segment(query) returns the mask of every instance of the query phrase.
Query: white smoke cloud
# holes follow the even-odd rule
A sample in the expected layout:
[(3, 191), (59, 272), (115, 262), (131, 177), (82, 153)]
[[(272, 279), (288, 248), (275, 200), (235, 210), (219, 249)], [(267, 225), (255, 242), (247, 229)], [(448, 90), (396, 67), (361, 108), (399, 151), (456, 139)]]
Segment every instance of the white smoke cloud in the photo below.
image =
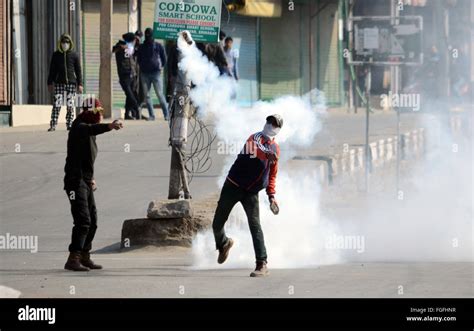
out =
[[(242, 146), (250, 135), (262, 130), (267, 116), (273, 114), (280, 114), (284, 120), (284, 125), (276, 139), (282, 151), (277, 180), (277, 198), (280, 202), (280, 213), (277, 217), (270, 212), (266, 194), (262, 191), (260, 195), (260, 210), (261, 222), (265, 237), (267, 251), (272, 267), (299, 267), (324, 263), (334, 263), (337, 259), (336, 253), (324, 251), (324, 236), (335, 229), (329, 224), (320, 220), (318, 198), (320, 190), (316, 174), (309, 171), (293, 173), (286, 166), (286, 161), (299, 149), (311, 146), (322, 125), (317, 115), (325, 108), (323, 94), (314, 92), (304, 97), (284, 96), (269, 102), (259, 101), (250, 108), (240, 108), (231, 98), (236, 88), (234, 80), (224, 76), (219, 76), (219, 70), (193, 45), (189, 45), (178, 39), (178, 43), (183, 57), (178, 66), (196, 86), (191, 92), (191, 98), (198, 109), (198, 113), (201, 118), (213, 118), (218, 140)], [(225, 267), (230, 268), (251, 266), (255, 260), (253, 246), (246, 216), (241, 205), (237, 203), (226, 225), (226, 233), (236, 241)], [(215, 244), (212, 229), (197, 235), (193, 244), (194, 266), (198, 268), (217, 268)], [(235, 155), (231, 155), (227, 158), (218, 186), (222, 184), (232, 163), (235, 159)]]
[[(393, 261), (473, 261), (472, 187), (467, 184), (472, 182), (472, 140), (463, 143), (462, 150), (454, 154), (445, 148), (426, 155), (424, 160), (418, 160), (418, 166), (406, 173), (403, 182), (406, 196), (403, 201), (398, 201), (396, 195), (366, 196), (360, 206), (351, 206), (357, 213), (327, 217), (320, 213), (320, 186), (311, 166), (296, 171), (286, 163), (298, 150), (312, 145), (317, 134), (321, 129), (320, 115), (324, 112), (325, 104), (324, 95), (316, 90), (304, 97), (284, 96), (271, 102), (259, 101), (250, 108), (239, 108), (231, 98), (235, 88), (234, 80), (219, 75), (218, 69), (193, 46), (184, 45), (180, 67), (197, 86), (191, 92), (191, 98), (199, 108), (199, 117), (214, 120), (218, 140), (242, 146), (250, 134), (262, 130), (266, 116), (276, 113), (283, 117), (284, 125), (276, 139), (280, 145), (282, 152), (276, 188), (281, 211), (277, 217), (270, 213), (265, 192), (260, 192), (260, 213), (270, 267), (289, 268), (348, 262)], [(243, 208), (237, 203), (226, 225), (226, 234), (236, 242), (225, 265), (218, 265), (212, 229), (198, 234), (193, 243), (194, 268), (249, 268), (255, 260), (251, 237)], [(453, 144), (445, 138), (450, 136), (449, 130), (432, 122), (421, 123), (429, 140), (442, 140), (446, 146)], [(230, 168), (236, 157), (231, 154), (227, 159), (216, 189), (220, 189)], [(377, 175), (394, 177), (394, 173)], [(339, 242), (346, 248), (338, 249)]]

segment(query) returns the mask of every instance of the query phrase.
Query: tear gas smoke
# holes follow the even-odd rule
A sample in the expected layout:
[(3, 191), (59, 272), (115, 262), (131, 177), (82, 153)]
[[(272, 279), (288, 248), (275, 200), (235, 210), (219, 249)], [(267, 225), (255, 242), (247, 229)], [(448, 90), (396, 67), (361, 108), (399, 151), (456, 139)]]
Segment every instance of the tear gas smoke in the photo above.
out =
[[(250, 108), (240, 108), (231, 98), (236, 87), (234, 80), (224, 76), (219, 76), (219, 70), (193, 45), (184, 44), (184, 40), (177, 39), (183, 57), (178, 66), (196, 86), (191, 92), (191, 97), (198, 110), (199, 117), (214, 118), (218, 139), (230, 144), (234, 143), (242, 146), (250, 135), (263, 129), (267, 115), (278, 113), (284, 118), (285, 124), (276, 138), (282, 150), (277, 181), (277, 197), (280, 202), (280, 214), (276, 217), (271, 213), (265, 193), (261, 192), (260, 199), (261, 221), (273, 267), (292, 267), (324, 263), (334, 263), (337, 258), (333, 252), (325, 257), (319, 254), (324, 248), (324, 236), (335, 229), (328, 223), (323, 223), (319, 216), (319, 206), (318, 202), (319, 190), (316, 174), (309, 171), (303, 173), (293, 174), (285, 166), (285, 162), (293, 155), (295, 150), (311, 146), (321, 125), (318, 115), (325, 107), (322, 93), (314, 92), (303, 97), (284, 96), (271, 102), (259, 101)], [(245, 214), (241, 205), (237, 203), (226, 225), (226, 232), (236, 243), (225, 267), (249, 266), (254, 260), (253, 246)], [(194, 264), (197, 268), (216, 267), (215, 258), (215, 247), (212, 229), (197, 235), (193, 244)], [(236, 155), (229, 155), (216, 189), (220, 188)]]
[[(359, 214), (338, 219), (329, 219), (320, 214), (320, 188), (314, 168), (295, 170), (288, 166), (288, 160), (299, 150), (312, 146), (321, 127), (320, 115), (324, 112), (325, 102), (322, 92), (315, 90), (303, 97), (283, 96), (271, 102), (259, 101), (250, 108), (240, 108), (231, 98), (236, 87), (232, 79), (219, 75), (219, 70), (193, 45), (189, 45), (178, 37), (178, 44), (183, 56), (178, 66), (196, 86), (191, 92), (192, 101), (198, 108), (198, 116), (214, 120), (218, 140), (243, 146), (249, 135), (262, 130), (266, 117), (276, 112), (284, 118), (285, 124), (276, 139), (282, 150), (276, 186), (278, 200), (280, 204), (280, 213), (277, 217), (272, 214), (264, 191), (260, 193), (260, 216), (271, 267), (282, 268), (300, 267), (354, 261), (430, 260), (472, 260), (472, 228), (472, 207), (463, 205), (464, 218), (448, 221), (439, 219), (440, 212), (428, 212), (434, 204), (448, 213), (454, 207), (445, 201), (441, 201), (437, 195), (438, 190), (414, 186), (413, 195), (402, 207), (395, 199), (367, 200), (365, 205), (358, 207)], [(212, 229), (198, 234), (193, 243), (194, 268), (222, 268), (248, 267), (254, 263), (254, 252), (246, 217), (241, 204), (236, 204), (226, 225), (226, 233), (236, 241), (226, 263), (222, 267), (216, 264), (216, 253)], [(422, 169), (413, 174), (420, 183), (432, 182), (432, 176), (440, 178), (453, 169), (439, 166), (429, 168), (433, 171), (428, 174)], [(220, 189), (231, 165), (235, 159), (235, 155), (228, 156), (216, 189)], [(452, 242), (456, 237), (464, 243), (460, 253), (453, 251)], [(334, 249), (341, 243), (347, 246), (348, 242), (356, 246), (354, 250)], [(464, 202), (467, 194), (472, 194), (472, 189), (462, 193)], [(410, 213), (401, 212), (406, 206)], [(463, 164), (472, 165), (472, 161), (468, 160)], [(468, 170), (461, 169), (460, 177)], [(446, 189), (453, 189), (452, 185), (447, 185)]]

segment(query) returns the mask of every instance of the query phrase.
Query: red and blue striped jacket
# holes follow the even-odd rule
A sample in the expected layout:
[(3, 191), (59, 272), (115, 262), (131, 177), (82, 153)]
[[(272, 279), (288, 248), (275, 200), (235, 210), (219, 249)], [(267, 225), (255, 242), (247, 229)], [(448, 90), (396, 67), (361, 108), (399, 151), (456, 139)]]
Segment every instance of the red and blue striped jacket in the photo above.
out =
[(255, 193), (265, 188), (269, 196), (275, 194), (275, 184), (278, 167), (278, 161), (271, 163), (268, 159), (268, 154), (277, 154), (277, 161), (281, 152), (279, 146), (275, 141), (264, 136), (261, 131), (250, 136), (247, 140), (243, 148), (237, 157), (228, 174), (227, 179), (236, 185), (250, 192)]

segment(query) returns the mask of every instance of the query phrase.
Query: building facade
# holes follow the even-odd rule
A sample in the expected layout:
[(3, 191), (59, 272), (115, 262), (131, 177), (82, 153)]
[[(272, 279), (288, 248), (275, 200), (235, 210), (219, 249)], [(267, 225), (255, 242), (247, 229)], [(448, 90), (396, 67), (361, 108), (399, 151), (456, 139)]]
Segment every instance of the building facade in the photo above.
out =
[[(354, 0), (247, 0), (247, 5), (256, 2), (258, 6), (265, 2), (277, 9), (271, 17), (259, 16), (245, 10), (230, 12), (224, 1), (221, 19), (221, 29), (234, 38), (234, 48), (238, 49), (240, 75), (238, 101), (242, 106), (248, 106), (259, 100), (270, 100), (286, 94), (303, 95), (315, 89), (324, 92), (328, 106), (341, 107), (347, 104), (352, 69), (347, 66), (343, 53), (347, 45), (346, 22), (348, 15), (390, 15), (391, 0), (378, 1)], [(13, 105), (47, 105), (52, 101), (46, 85), (50, 59), (60, 35), (65, 32), (71, 34), (82, 61), (85, 93), (98, 94), (100, 58), (100, 0), (5, 0), (0, 3), (0, 52), (0, 115), (4, 125)], [(472, 46), (473, 7), (468, 0), (440, 0), (441, 6), (436, 6), (433, 2), (405, 0), (405, 14), (422, 15), (426, 23), (423, 37), (426, 43), (432, 42), (449, 27), (451, 41), (462, 35), (467, 37), (456, 43), (464, 45), (470, 50)], [(113, 0), (112, 37), (113, 44), (120, 39), (123, 33), (153, 26), (155, 0)], [(125, 97), (118, 82), (115, 60), (111, 53), (113, 88), (113, 105), (115, 109), (123, 107)], [(379, 68), (373, 71), (373, 85), (386, 86), (387, 68)], [(447, 39), (440, 41), (439, 49), (449, 47)], [(451, 18), (447, 26), (439, 24), (443, 18)], [(466, 31), (457, 23), (463, 20)], [(449, 70), (449, 64), (445, 63), (442, 70)], [(474, 62), (470, 51), (470, 63)]]

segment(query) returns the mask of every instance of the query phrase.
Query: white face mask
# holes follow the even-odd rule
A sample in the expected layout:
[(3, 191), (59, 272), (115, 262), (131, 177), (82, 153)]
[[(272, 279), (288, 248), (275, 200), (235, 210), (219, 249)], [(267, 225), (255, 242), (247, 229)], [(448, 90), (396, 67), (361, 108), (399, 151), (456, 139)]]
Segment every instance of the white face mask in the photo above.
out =
[(68, 43), (61, 43), (61, 47), (63, 51), (68, 51), (70, 47), (70, 44)]
[(131, 56), (132, 55), (134, 54), (134, 44), (133, 42), (129, 42), (126, 44), (127, 48), (126, 53)]
[(278, 134), (281, 128), (277, 127), (273, 127), (273, 125), (269, 123), (266, 123), (262, 132), (263, 132), (264, 135), (272, 139)]

